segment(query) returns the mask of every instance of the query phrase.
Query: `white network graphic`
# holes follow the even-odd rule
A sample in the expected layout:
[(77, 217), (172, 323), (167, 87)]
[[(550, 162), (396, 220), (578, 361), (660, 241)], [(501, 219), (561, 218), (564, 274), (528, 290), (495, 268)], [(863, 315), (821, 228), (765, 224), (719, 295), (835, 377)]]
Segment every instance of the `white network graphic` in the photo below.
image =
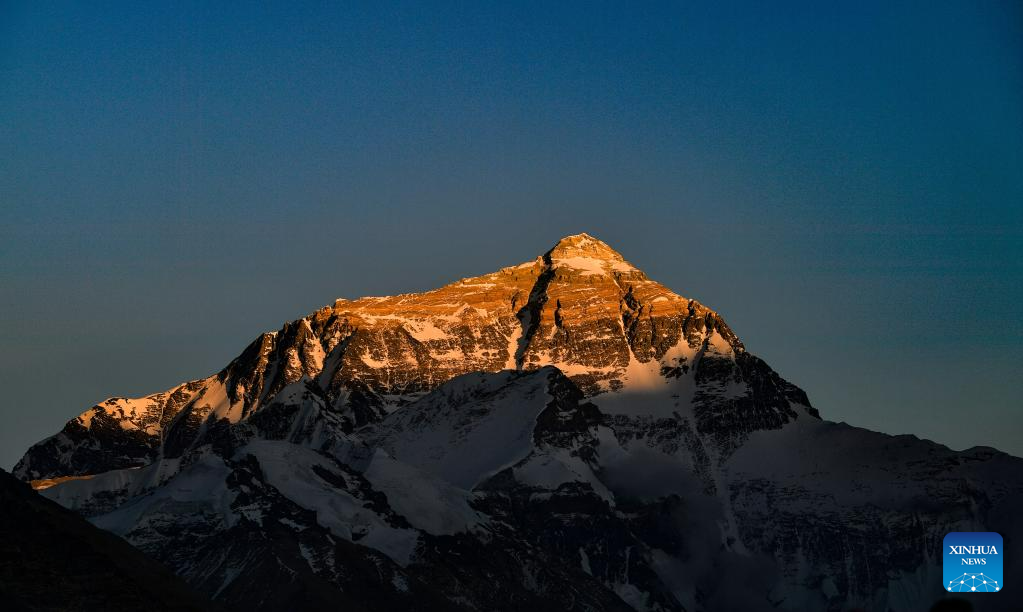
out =
[(964, 573), (963, 575), (950, 581), (947, 587), (947, 591), (958, 592), (995, 592), (1001, 590), (997, 581), (981, 573)]

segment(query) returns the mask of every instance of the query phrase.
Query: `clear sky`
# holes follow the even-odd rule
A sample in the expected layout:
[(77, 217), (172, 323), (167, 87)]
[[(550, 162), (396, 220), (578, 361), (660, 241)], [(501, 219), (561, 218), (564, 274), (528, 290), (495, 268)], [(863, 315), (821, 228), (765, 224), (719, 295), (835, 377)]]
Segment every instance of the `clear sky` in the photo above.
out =
[(606, 241), (655, 279), (718, 310), (752, 351), (805, 390), (824, 417), (891, 433), (914, 433), (959, 449), (984, 443), (1023, 456), (1023, 3), (1012, 2), (600, 3), (321, 4), (73, 3), (0, 2), (0, 424), (0, 465), (8, 469), (28, 446), (106, 396), (147, 394), (219, 370), (255, 336), (341, 297), (420, 290), (536, 257), (564, 235), (586, 231)]

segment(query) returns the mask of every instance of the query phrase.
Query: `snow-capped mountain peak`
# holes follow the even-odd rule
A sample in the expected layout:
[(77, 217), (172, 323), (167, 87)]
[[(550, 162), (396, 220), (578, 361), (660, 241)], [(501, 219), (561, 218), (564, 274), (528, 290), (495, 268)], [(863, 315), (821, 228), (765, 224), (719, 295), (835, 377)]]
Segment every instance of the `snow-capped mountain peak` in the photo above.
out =
[[(997, 530), (1011, 543), (1023, 493), (1021, 461), (995, 451), (957, 453), (917, 438), (892, 437), (822, 421), (805, 394), (746, 349), (718, 313), (650, 279), (609, 246), (588, 234), (576, 234), (533, 260), (421, 293), (339, 300), (258, 337), (220, 372), (141, 399), (112, 398), (72, 419), (61, 432), (31, 447), (14, 471), (20, 479), (46, 480), (43, 494), (90, 517), (177, 570), (192, 586), (237, 609), (332, 609), (339, 600), (370, 609), (589, 610), (833, 609), (850, 606), (904, 611), (929, 598), (942, 535), (949, 530)], [(259, 597), (272, 587), (277, 598)]]

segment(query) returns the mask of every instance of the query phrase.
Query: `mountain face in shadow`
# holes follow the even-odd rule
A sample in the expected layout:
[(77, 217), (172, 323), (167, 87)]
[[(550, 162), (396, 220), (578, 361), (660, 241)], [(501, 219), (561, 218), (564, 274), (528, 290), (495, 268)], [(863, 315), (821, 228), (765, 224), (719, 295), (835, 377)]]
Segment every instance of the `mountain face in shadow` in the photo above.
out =
[[(603, 242), (584, 234), (567, 237), (535, 260), (419, 294), (340, 300), (255, 340), (220, 372), (143, 398), (111, 398), (69, 422), (61, 432), (31, 447), (14, 471), (44, 495), (130, 542), (169, 567), (195, 589), (232, 609), (503, 610), (920, 610), (941, 598), (941, 540), (948, 531), (1000, 531), (1010, 558), (1018, 558), (1023, 497), (1023, 460), (983, 447), (960, 452), (910, 436), (890, 436), (823, 420), (804, 393), (751, 353), (716, 312), (653, 281)], [(1009, 600), (994, 596), (975, 608), (994, 609)], [(1009, 562), (1006, 580), (1019, 577), (1020, 567)]]
[(150, 559), (122, 539), (92, 525), (80, 516), (39, 495), (26, 484), (0, 469), (0, 608), (11, 612), (44, 610), (109, 611), (157, 610), (171, 612), (195, 612), (220, 609), (193, 591), (169, 570)]

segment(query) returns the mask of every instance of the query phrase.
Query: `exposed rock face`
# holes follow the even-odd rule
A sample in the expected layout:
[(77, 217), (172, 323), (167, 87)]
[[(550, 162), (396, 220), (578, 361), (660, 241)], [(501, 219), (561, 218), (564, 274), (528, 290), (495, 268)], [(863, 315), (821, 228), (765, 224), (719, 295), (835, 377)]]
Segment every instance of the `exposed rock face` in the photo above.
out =
[(114, 399), (95, 407), (28, 451), (15, 470), (25, 480), (51, 479), (43, 493), (128, 539), (218, 601), (239, 609), (333, 609), (338, 601), (365, 609), (587, 610), (844, 609), (909, 610), (940, 596), (940, 543), (945, 531), (1000, 530), (1008, 543), (1019, 529), (1010, 518), (1023, 509), (1023, 461), (991, 450), (957, 452), (914, 438), (886, 436), (822, 421), (803, 392), (749, 353), (717, 313), (649, 279), (605, 244), (583, 234), (566, 238), (537, 260), (419, 294), (339, 301), (257, 339), (219, 373), (140, 400)]

